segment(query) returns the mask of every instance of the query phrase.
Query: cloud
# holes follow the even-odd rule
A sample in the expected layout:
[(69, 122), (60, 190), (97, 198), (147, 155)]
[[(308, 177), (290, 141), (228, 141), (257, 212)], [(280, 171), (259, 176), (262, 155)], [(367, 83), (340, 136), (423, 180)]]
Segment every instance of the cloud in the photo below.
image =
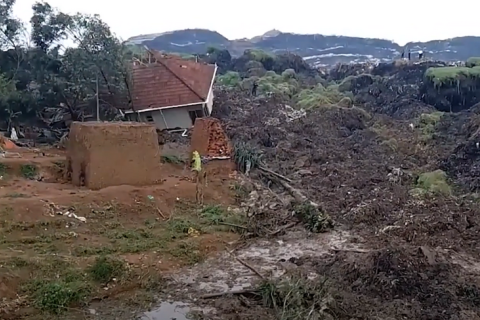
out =
[[(240, 2), (227, 2), (219, 0), (204, 0), (162, 1), (140, 0), (132, 1), (84, 0), (79, 1), (51, 0), (50, 4), (65, 12), (72, 13), (80, 12), (92, 14), (98, 13), (117, 35), (124, 39), (137, 35), (191, 28), (203, 28), (217, 31), (231, 39), (256, 36), (272, 29), (288, 32), (309, 34), (340, 35), (389, 39), (403, 44), (409, 41), (424, 41), (470, 35), (480, 35), (480, 30), (477, 25), (475, 13), (480, 11), (480, 2), (461, 0), (456, 0), (454, 4), (412, 0), (395, 1), (366, 0), (322, 1), (300, 0), (282, 2), (270, 0), (244, 0)], [(30, 19), (33, 0), (19, 0), (15, 8), (15, 14), (25, 21)]]

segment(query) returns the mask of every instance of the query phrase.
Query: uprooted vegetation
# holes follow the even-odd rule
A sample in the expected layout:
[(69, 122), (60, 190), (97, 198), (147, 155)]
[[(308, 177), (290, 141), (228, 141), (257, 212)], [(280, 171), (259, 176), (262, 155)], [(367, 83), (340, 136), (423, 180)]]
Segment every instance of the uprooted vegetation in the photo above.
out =
[[(298, 253), (284, 256), (285, 274), (279, 278), (261, 279), (244, 298), (226, 298), (231, 304), (249, 298), (248, 310), (263, 310), (265, 319), (304, 319), (308, 317), (330, 319), (392, 319), (403, 313), (408, 318), (469, 319), (480, 310), (473, 301), (479, 285), (466, 261), (478, 261), (480, 254), (476, 248), (476, 234), (480, 228), (478, 216), (478, 183), (476, 165), (480, 156), (478, 110), (455, 114), (427, 105), (420, 94), (427, 70), (432, 62), (417, 64), (401, 63), (370, 68), (371, 75), (353, 74), (325, 85), (310, 86), (300, 82), (302, 87), (292, 99), (262, 95), (254, 99), (239, 91), (225, 87), (217, 93), (216, 115), (223, 120), (231, 138), (239, 144), (245, 143), (261, 157), (261, 163), (280, 176), (270, 174), (257, 165), (250, 171), (250, 177), (264, 182), (280, 199), (270, 198), (274, 213), (270, 212), (268, 205), (256, 198), (263, 211), (255, 211), (251, 221), (274, 230), (271, 225), (275, 216), (290, 220), (297, 218), (308, 231), (322, 232), (319, 242), (344, 232), (354, 235), (350, 245), (338, 244), (327, 253)], [(338, 102), (346, 96), (351, 99), (355, 107), (343, 107)], [(250, 319), (248, 311), (240, 305), (236, 309), (245, 319)], [(295, 190), (302, 193), (304, 202), (297, 202)], [(275, 226), (291, 226), (287, 223), (276, 222)], [(288, 235), (280, 240), (290, 244)], [(404, 301), (409, 301), (410, 308), (404, 308)]]
[(475, 64), (476, 59), (466, 63), (468, 67), (459, 67), (455, 66), (449, 67), (440, 67), (430, 68), (426, 71), (424, 89), (426, 102), (435, 105), (440, 111), (457, 111), (468, 108), (479, 101), (480, 97), (477, 92), (480, 85), (480, 67)]
[[(131, 319), (132, 313), (156, 306), (158, 298), (209, 304), (216, 311), (208, 319), (279, 319), (283, 320), (330, 319), (475, 319), (478, 314), (478, 279), (480, 215), (478, 204), (480, 184), (479, 112), (474, 107), (467, 111), (477, 99), (478, 58), (469, 59), (464, 67), (451, 67), (439, 62), (410, 63), (406, 61), (379, 64), (339, 65), (325, 73), (313, 69), (299, 57), (291, 54), (272, 55), (258, 50), (246, 50), (241, 57), (232, 57), (227, 51), (213, 48), (199, 59), (217, 63), (220, 74), (216, 81), (214, 116), (220, 118), (234, 145), (235, 174), (209, 178), (205, 205), (194, 204), (195, 185), (188, 180), (187, 158), (165, 153), (160, 160), (169, 172), (164, 186), (110, 189), (97, 193), (67, 189), (68, 197), (80, 196), (79, 204), (68, 199), (63, 206), (36, 199), (44, 170), (31, 164), (19, 166), (18, 181), (24, 184), (15, 192), (2, 193), (0, 256), (0, 316), (16, 318), (23, 311), (26, 319), (85, 318), (85, 313), (104, 319)], [(36, 79), (47, 79), (35, 94), (25, 88), (30, 79), (11, 82), (29, 97), (9, 96), (4, 102), (11, 118), (19, 110), (42, 111), (36, 100), (73, 108), (58, 108), (69, 115), (48, 123), (54, 126), (81, 116), (93, 104), (91, 86), (92, 71), (82, 66), (94, 58), (96, 63), (107, 60), (112, 63), (101, 68), (108, 76), (100, 82), (100, 97), (119, 97), (124, 105), (128, 93), (122, 82), (123, 63), (129, 56), (105, 28), (88, 38), (84, 46), (58, 57), (42, 33), (53, 28), (36, 27), (38, 54), (53, 64), (61, 63), (59, 73), (34, 72)], [(79, 16), (76, 27), (105, 26), (98, 21)], [(102, 116), (115, 116), (112, 101), (102, 101)], [(11, 169), (0, 164), (1, 185), (7, 184)], [(63, 198), (58, 184), (51, 184), (49, 199)], [(60, 84), (61, 93), (50, 97), (52, 84)], [(117, 52), (119, 61), (106, 59), (105, 52)], [(239, 283), (252, 273), (257, 282)], [(233, 289), (209, 297), (217, 301), (203, 300), (220, 289)], [(257, 96), (251, 96), (252, 83), (258, 83)], [(242, 267), (227, 268), (230, 260), (240, 263)], [(24, 197), (26, 187), (39, 187)], [(103, 310), (122, 309), (105, 316)], [(18, 76), (9, 69), (8, 80)], [(226, 277), (224, 284), (215, 277)], [(102, 50), (94, 54), (103, 40)], [(229, 248), (223, 256), (217, 252)], [(60, 111), (46, 108), (55, 115)]]

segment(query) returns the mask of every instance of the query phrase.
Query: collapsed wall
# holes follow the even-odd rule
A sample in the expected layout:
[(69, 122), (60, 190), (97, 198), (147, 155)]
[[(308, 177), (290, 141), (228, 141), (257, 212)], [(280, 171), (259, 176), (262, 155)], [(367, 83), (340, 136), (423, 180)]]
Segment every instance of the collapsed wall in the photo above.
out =
[(191, 141), (191, 151), (198, 151), (201, 156), (208, 157), (231, 157), (233, 149), (231, 143), (221, 125), (220, 120), (210, 117), (204, 118), (197, 118), (194, 125)]
[(114, 122), (110, 123), (98, 122), (73, 122), (70, 128), (69, 139), (67, 151), (68, 173), (73, 184), (79, 186), (85, 186), (91, 189), (96, 190), (110, 186), (127, 185), (139, 186), (157, 184), (160, 180), (160, 152), (157, 139), (157, 135), (154, 127), (146, 124), (126, 122)]

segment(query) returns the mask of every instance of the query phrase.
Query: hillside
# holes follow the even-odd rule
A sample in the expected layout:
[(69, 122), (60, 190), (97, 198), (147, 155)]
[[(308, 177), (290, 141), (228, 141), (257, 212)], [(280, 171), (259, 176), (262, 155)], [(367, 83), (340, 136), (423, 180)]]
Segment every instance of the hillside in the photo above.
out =
[[(300, 55), (311, 64), (319, 66), (324, 65), (330, 65), (341, 62), (388, 61), (400, 55), (404, 47), (394, 42), (388, 40), (339, 36), (309, 35), (302, 34), (284, 33), (276, 30), (272, 30), (262, 35), (249, 39), (230, 40), (215, 31), (200, 29), (190, 29), (147, 35), (142, 35), (130, 38), (127, 42), (145, 45), (153, 49), (182, 53), (204, 53), (209, 46), (228, 49), (234, 55), (241, 55), (245, 49), (254, 48), (276, 53), (289, 51)], [(411, 49), (413, 54), (421, 49), (429, 56), (436, 60), (451, 61), (465, 60), (472, 56), (480, 56), (480, 37), (469, 36), (450, 39), (408, 43), (407, 47)]]

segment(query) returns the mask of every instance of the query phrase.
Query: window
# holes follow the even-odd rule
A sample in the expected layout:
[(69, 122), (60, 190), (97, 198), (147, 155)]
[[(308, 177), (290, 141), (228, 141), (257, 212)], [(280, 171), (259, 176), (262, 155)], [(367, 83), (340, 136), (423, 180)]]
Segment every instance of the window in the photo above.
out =
[(203, 111), (201, 110), (195, 110), (193, 111), (189, 111), (189, 115), (192, 121), (192, 126), (195, 122), (196, 118), (200, 118), (204, 116)]
[(146, 121), (149, 122), (154, 122), (154, 120), (152, 116), (153, 115), (147, 115), (146, 117)]

